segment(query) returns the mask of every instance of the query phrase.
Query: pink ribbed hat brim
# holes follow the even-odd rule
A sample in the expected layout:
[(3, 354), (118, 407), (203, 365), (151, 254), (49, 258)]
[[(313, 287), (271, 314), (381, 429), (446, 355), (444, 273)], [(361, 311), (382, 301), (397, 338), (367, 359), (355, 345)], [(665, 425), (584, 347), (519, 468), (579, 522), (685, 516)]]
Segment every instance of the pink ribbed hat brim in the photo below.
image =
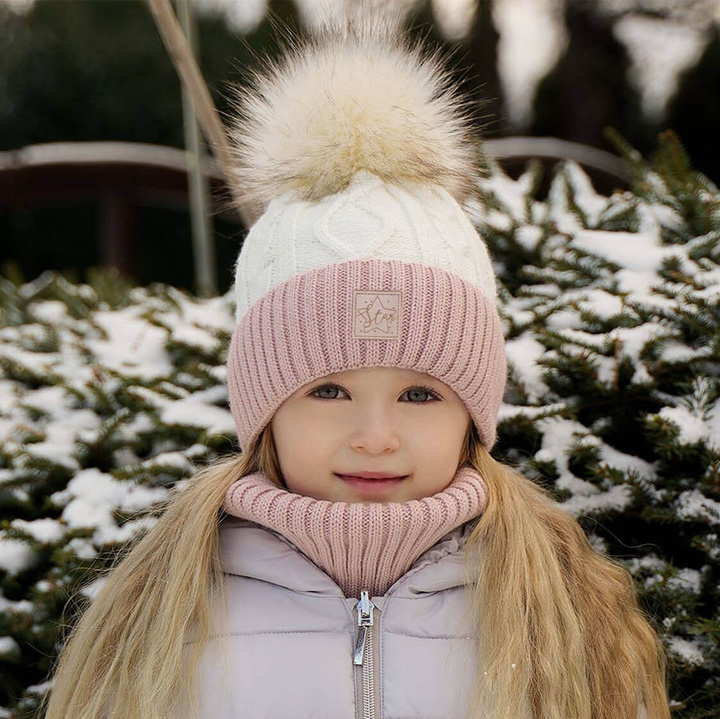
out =
[[(329, 265), (296, 276), (278, 285), (256, 302), (239, 321), (231, 339), (227, 362), (229, 398), (242, 450), (249, 449), (285, 399), (307, 383), (328, 374), (364, 367), (384, 366), (406, 368), (432, 375), (452, 388), (467, 407), (483, 444), (490, 449), (496, 439), (496, 418), (506, 382), (507, 367), (501, 323), (495, 304), (468, 282), (458, 276), (428, 265), (391, 260), (362, 259)], [(358, 336), (357, 302), (373, 292), (397, 308), (397, 324), (391, 338)]]

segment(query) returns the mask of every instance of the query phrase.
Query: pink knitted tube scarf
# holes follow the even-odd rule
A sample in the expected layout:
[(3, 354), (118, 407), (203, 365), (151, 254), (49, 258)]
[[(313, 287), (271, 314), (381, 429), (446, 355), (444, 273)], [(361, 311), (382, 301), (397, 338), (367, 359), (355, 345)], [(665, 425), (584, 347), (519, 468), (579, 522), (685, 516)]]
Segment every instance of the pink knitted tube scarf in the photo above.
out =
[(323, 570), (339, 585), (347, 597), (359, 597), (360, 590), (367, 590), (371, 596), (383, 596), (392, 584), (407, 571), (418, 557), (449, 532), (481, 514), (487, 501), (487, 487), (479, 472), (463, 466), (444, 490), (432, 496), (400, 503), (355, 503), (333, 502), (297, 494), (275, 485), (270, 478), (261, 473), (247, 475), (233, 483), (226, 494), (224, 509), (228, 514), (249, 520), (280, 533)]

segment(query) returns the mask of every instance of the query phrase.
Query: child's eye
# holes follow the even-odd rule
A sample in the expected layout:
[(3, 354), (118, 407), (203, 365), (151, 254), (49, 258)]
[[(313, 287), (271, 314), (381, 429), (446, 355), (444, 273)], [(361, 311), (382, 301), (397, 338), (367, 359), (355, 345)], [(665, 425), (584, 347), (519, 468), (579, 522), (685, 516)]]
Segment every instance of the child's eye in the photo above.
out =
[(309, 394), (309, 396), (314, 396), (318, 398), (327, 400), (332, 399), (337, 399), (337, 391), (345, 391), (339, 386), (331, 384), (323, 384), (313, 389)]
[[(435, 391), (428, 387), (422, 386), (415, 386), (407, 389), (401, 396), (407, 396), (410, 403), (424, 404), (443, 399)], [(310, 396), (325, 400), (339, 399), (338, 392), (343, 392), (348, 393), (343, 388), (333, 384), (324, 384), (316, 387), (307, 394)]]
[[(409, 388), (405, 393), (410, 399), (410, 403), (429, 403), (429, 402), (441, 399), (439, 395), (435, 391), (428, 387), (420, 386)], [(428, 396), (429, 400), (423, 400), (422, 395)], [(418, 396), (421, 398), (418, 400)]]

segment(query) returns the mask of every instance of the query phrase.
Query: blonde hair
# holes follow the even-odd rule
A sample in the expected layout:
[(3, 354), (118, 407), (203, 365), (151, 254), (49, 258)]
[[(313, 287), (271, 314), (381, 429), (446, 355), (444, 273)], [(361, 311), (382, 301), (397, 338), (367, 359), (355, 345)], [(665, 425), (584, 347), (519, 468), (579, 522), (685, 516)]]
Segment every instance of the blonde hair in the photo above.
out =
[[(544, 489), (491, 457), (471, 428), (460, 462), (474, 467), (487, 480), (489, 503), (468, 539), (465, 556), (469, 595), (468, 611), (478, 634), (478, 676), (471, 690), (470, 717), (488, 716), (500, 719), (638, 719), (638, 701), (643, 700), (651, 719), (670, 718), (665, 682), (665, 658), (658, 638), (638, 607), (632, 578), (627, 570), (593, 549), (577, 521), (552, 500)], [(281, 486), (282, 480), (271, 434), (266, 428), (250, 453), (220, 460), (197, 473), (185, 489), (174, 493), (158, 522), (107, 576), (105, 584), (70, 635), (59, 660), (44, 719), (169, 719), (176, 714), (178, 696), (195, 697), (193, 686), (197, 664), (212, 627), (211, 601), (222, 596), (223, 575), (219, 557), (218, 527), (225, 490), (241, 476), (261, 470)], [(183, 646), (192, 638), (191, 650), (186, 656)]]
[(43, 698), (41, 710), (47, 707), (45, 719), (170, 719), (176, 699), (186, 692), (192, 698), (195, 669), (204, 644), (209, 638), (212, 619), (210, 609), (213, 597), (222, 598), (222, 569), (219, 559), (219, 532), (220, 510), (228, 487), (239, 478), (261, 470), (278, 481), (279, 467), (270, 432), (264, 432), (250, 452), (223, 458), (197, 472), (183, 490), (172, 492), (165, 504), (165, 510), (152, 528), (107, 576), (101, 589), (71, 633), (60, 656), (51, 693)]
[(465, 566), (470, 595), (468, 610), (479, 636), (478, 648), (483, 658), (472, 691), (472, 707), (482, 707), (492, 719), (515, 719), (528, 716), (539, 719), (638, 719), (639, 702), (643, 702), (649, 719), (670, 719), (665, 675), (667, 662), (663, 646), (639, 606), (632, 576), (623, 566), (594, 549), (577, 521), (550, 497), (545, 490), (510, 467), (495, 461), (478, 441), (470, 441), (467, 462), (479, 472), (488, 485), (489, 500), (465, 547)]

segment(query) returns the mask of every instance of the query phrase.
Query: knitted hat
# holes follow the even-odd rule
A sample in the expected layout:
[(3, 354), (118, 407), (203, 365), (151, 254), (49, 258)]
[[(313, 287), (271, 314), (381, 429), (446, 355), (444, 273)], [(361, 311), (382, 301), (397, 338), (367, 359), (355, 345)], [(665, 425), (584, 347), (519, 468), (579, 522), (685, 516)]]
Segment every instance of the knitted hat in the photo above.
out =
[(246, 237), (236, 265), (236, 320), (227, 362), (230, 403), (242, 449), (250, 448), (282, 402), (306, 383), (331, 373), (369, 366), (403, 367), (426, 373), (450, 386), (464, 403), (486, 448), (493, 445), (496, 435), (496, 416), (506, 381), (505, 348), (496, 301), (495, 277), (486, 247), (461, 206), (472, 194), (476, 179), (474, 146), (462, 103), (436, 55), (406, 43), (395, 23), (364, 21), (324, 29), (304, 45), (290, 48), (283, 61), (257, 75), (251, 88), (238, 91), (238, 116), (231, 130), (236, 162), (234, 192), (244, 207), (253, 206), (260, 215)]

